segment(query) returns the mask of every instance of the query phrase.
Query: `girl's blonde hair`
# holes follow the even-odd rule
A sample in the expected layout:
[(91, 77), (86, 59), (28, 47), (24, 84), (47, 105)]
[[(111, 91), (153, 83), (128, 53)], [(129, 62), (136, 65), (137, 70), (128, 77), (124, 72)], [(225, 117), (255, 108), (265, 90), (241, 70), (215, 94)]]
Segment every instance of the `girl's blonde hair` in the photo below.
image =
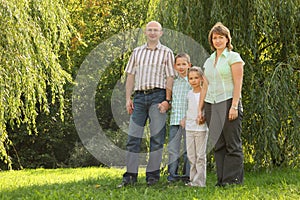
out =
[(212, 50), (214, 51), (216, 50), (214, 46), (212, 41), (212, 37), (213, 33), (218, 34), (224, 36), (228, 39), (228, 41), (226, 45), (226, 47), (227, 47), (229, 51), (233, 49), (233, 45), (231, 43), (231, 39), (232, 41), (231, 35), (229, 29), (220, 22), (217, 22), (212, 28), (209, 33), (208, 38), (209, 43)]
[(191, 72), (197, 72), (201, 78), (204, 74), (201, 68), (197, 66), (192, 66), (192, 67), (188, 69), (188, 74), (187, 74), (189, 78), (190, 71)]

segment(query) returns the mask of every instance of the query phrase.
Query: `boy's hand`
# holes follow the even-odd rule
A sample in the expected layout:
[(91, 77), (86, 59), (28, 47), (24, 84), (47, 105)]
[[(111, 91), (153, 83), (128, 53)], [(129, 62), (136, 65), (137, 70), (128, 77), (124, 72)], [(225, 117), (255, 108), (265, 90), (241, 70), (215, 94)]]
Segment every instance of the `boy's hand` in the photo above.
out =
[(185, 118), (181, 120), (180, 121), (180, 126), (183, 128), (185, 128), (186, 124), (186, 122)]

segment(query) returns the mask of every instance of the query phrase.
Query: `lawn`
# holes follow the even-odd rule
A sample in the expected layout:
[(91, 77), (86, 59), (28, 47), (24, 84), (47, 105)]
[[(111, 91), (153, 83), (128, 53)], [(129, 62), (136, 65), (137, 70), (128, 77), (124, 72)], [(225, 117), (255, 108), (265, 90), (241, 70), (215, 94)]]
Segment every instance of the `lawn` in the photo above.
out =
[(11, 199), (15, 200), (20, 199), (36, 200), (49, 199), (94, 199), (98, 200), (111, 199), (149, 199), (162, 200), (189, 199), (193, 200), (200, 199), (235, 199), (300, 199), (300, 169), (276, 169), (271, 171), (251, 172), (246, 172), (245, 177), (245, 183), (240, 186), (228, 186), (223, 188), (215, 187), (216, 178), (213, 172), (207, 173), (207, 188), (186, 187), (181, 181), (170, 185), (166, 180), (166, 176), (163, 176), (158, 184), (154, 186), (148, 187), (145, 181), (145, 170), (141, 168), (141, 172), (137, 185), (119, 189), (116, 187), (121, 181), (122, 174), (124, 173), (124, 169), (93, 167), (89, 168), (59, 169), (42, 169), (14, 171), (0, 171), (0, 199), (3, 200)]

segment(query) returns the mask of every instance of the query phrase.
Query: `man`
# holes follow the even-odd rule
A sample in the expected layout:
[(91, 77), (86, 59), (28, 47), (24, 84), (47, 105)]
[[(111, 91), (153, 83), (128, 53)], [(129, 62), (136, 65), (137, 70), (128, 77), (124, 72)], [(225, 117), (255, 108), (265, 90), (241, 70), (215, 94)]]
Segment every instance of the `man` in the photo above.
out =
[[(172, 50), (160, 43), (160, 39), (163, 33), (161, 24), (155, 21), (151, 21), (146, 26), (144, 33), (147, 38), (147, 43), (142, 46), (135, 48), (132, 54), (125, 70), (127, 74), (126, 87), (126, 107), (127, 111), (131, 116), (129, 126), (127, 146), (127, 170), (123, 177), (123, 182), (117, 187), (122, 187), (129, 184), (133, 184), (137, 182), (140, 148), (146, 122), (149, 118), (150, 134), (150, 153), (146, 171), (146, 181), (149, 186), (157, 183), (160, 177), (160, 167), (162, 159), (163, 146), (166, 132), (166, 120), (167, 116), (166, 111), (168, 110), (171, 99), (171, 94), (173, 79), (175, 72), (173, 68), (174, 58)], [(131, 96), (134, 90), (134, 97), (132, 102)]]

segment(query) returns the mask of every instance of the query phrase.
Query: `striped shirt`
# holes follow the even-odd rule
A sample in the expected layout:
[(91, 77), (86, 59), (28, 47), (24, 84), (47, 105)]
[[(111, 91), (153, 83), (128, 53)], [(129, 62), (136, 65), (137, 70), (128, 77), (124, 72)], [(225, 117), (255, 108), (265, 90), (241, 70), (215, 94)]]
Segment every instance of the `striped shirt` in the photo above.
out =
[(180, 120), (181, 120), (185, 117), (187, 108), (187, 93), (192, 89), (187, 79), (187, 77), (183, 77), (177, 76), (174, 80), (172, 92), (172, 106), (170, 118), (170, 125), (180, 125)]
[(153, 50), (147, 47), (147, 43), (141, 46), (134, 49), (125, 70), (126, 73), (133, 74), (135, 75), (135, 85), (134, 90), (145, 90), (149, 89), (158, 88), (166, 89), (166, 78), (171, 76), (175, 76), (175, 72), (173, 68), (174, 60), (174, 56), (172, 50), (165, 46), (160, 43), (159, 42), (155, 49)]

